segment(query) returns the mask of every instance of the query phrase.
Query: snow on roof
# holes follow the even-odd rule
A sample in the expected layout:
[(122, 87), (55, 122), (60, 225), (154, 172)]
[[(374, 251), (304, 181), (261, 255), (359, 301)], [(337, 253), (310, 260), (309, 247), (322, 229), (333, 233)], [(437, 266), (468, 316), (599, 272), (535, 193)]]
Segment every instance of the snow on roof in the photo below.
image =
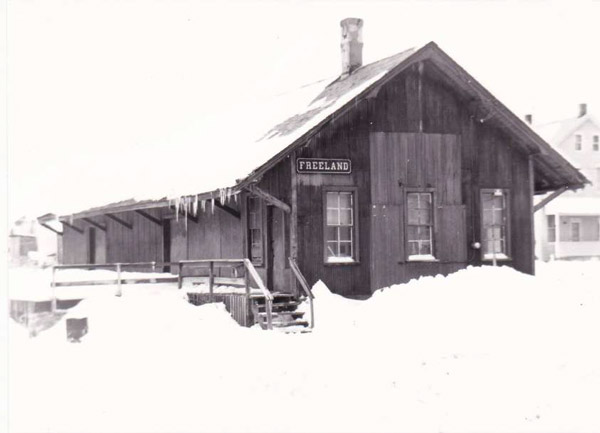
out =
[(560, 197), (553, 200), (545, 206), (545, 213), (548, 215), (564, 214), (565, 215), (579, 215), (583, 216), (588, 215), (600, 215), (600, 197)]
[(286, 148), (376, 82), (417, 50), (413, 48), (364, 66), (347, 77), (324, 79), (272, 98), (238, 105), (205, 117), (186, 128), (174, 133), (168, 142), (137, 155), (121, 155), (122, 159), (130, 158), (132, 162), (127, 167), (128, 173), (121, 172), (118, 179), (105, 179), (93, 188), (93, 193), (78, 197), (77, 203), (51, 210), (62, 216), (112, 203), (134, 204), (141, 201), (171, 199), (198, 194), (235, 186), (238, 180), (243, 179)]
[(533, 130), (550, 144), (557, 147), (570, 134), (582, 125), (588, 121), (595, 123), (597, 123), (593, 117), (589, 114), (587, 114), (581, 117), (570, 118), (532, 126)]

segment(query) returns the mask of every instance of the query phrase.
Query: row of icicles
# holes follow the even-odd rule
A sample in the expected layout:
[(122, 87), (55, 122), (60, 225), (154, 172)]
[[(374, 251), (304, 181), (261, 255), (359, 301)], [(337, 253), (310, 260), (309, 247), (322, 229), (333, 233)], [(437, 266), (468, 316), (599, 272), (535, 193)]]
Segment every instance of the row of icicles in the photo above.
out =
[(199, 199), (199, 195), (187, 196), (182, 196), (171, 199), (169, 204), (175, 208), (176, 221), (179, 220), (180, 211), (185, 216), (185, 226), (187, 230), (188, 219), (188, 214), (193, 216), (197, 216), (199, 206), (202, 212), (206, 212), (206, 205), (209, 200), (211, 203), (211, 213), (214, 214), (215, 206), (215, 200), (217, 200), (223, 205), (227, 204), (232, 198), (237, 204), (239, 191), (234, 192), (233, 188), (220, 188), (217, 197), (213, 196), (214, 193), (211, 193), (211, 198), (203, 199)]

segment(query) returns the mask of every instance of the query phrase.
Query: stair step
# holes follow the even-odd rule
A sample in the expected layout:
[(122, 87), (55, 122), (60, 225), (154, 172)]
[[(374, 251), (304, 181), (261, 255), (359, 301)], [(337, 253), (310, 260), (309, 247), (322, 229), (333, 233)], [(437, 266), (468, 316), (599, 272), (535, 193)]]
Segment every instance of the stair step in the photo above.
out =
[[(289, 302), (274, 302), (272, 307), (273, 311), (281, 312), (286, 311), (293, 311), (297, 308), (296, 307), (300, 305), (300, 302), (296, 301), (293, 301)], [(264, 304), (259, 304), (257, 305), (259, 313), (260, 312), (264, 312), (266, 307)]]
[(306, 321), (291, 321), (287, 322), (273, 322), (272, 324), (275, 329), (275, 327), (280, 328), (284, 328), (293, 326), (297, 326), (308, 327), (309, 323)]
[[(275, 300), (284, 298), (291, 299), (295, 299), (295, 295), (294, 294), (279, 292), (275, 292), (271, 294)], [(250, 299), (257, 301), (263, 301), (265, 300), (265, 296), (261, 293), (255, 293), (250, 295)]]
[[(290, 316), (294, 318), (299, 318), (303, 317), (305, 313), (304, 312), (294, 311), (282, 311), (280, 312), (272, 312), (272, 317), (275, 318)], [(267, 313), (265, 312), (259, 312), (258, 314), (260, 318), (264, 318), (266, 321)]]

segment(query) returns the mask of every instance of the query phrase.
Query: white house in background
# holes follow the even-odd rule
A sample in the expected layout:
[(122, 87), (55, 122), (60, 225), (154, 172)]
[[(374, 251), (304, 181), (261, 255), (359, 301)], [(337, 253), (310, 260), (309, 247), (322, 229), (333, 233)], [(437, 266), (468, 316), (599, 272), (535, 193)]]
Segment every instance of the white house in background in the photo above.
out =
[(36, 219), (23, 216), (14, 222), (10, 228), (8, 239), (8, 248), (9, 264), (13, 266), (32, 265), (48, 265), (56, 262), (59, 244), (57, 240), (58, 229), (55, 225), (50, 231), (42, 227)]
[[(566, 191), (556, 198), (550, 201), (535, 213), (536, 256), (543, 260), (600, 257), (600, 124), (588, 113), (586, 104), (580, 104), (578, 117), (531, 127), (586, 176), (593, 183), (579, 191)], [(526, 120), (531, 124), (531, 116), (526, 116)]]

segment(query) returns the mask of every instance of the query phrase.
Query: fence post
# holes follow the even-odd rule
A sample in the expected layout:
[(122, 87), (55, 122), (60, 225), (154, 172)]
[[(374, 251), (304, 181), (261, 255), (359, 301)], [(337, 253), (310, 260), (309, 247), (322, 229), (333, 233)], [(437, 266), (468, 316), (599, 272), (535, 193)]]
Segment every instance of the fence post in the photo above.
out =
[(119, 263), (116, 264), (117, 278), (117, 287), (116, 296), (122, 296), (121, 279), (121, 264)]
[(250, 288), (249, 273), (245, 263), (244, 264), (244, 282), (245, 286), (246, 302), (246, 325), (248, 326), (250, 321), (251, 313), (250, 292)]
[(178, 263), (178, 288), (181, 289), (182, 287), (183, 278), (182, 273), (183, 265), (181, 261), (179, 262)]
[(51, 285), (52, 291), (51, 297), (52, 295), (51, 302), (51, 311), (53, 314), (56, 313), (57, 304), (56, 295), (55, 277), (56, 273), (56, 268), (54, 265), (52, 268), (52, 281)]
[(267, 325), (267, 329), (271, 330), (273, 329), (272, 318), (272, 300), (265, 297), (266, 305)]
[(210, 260), (209, 267), (209, 298), (210, 302), (213, 302), (213, 296), (214, 276), (214, 262)]

